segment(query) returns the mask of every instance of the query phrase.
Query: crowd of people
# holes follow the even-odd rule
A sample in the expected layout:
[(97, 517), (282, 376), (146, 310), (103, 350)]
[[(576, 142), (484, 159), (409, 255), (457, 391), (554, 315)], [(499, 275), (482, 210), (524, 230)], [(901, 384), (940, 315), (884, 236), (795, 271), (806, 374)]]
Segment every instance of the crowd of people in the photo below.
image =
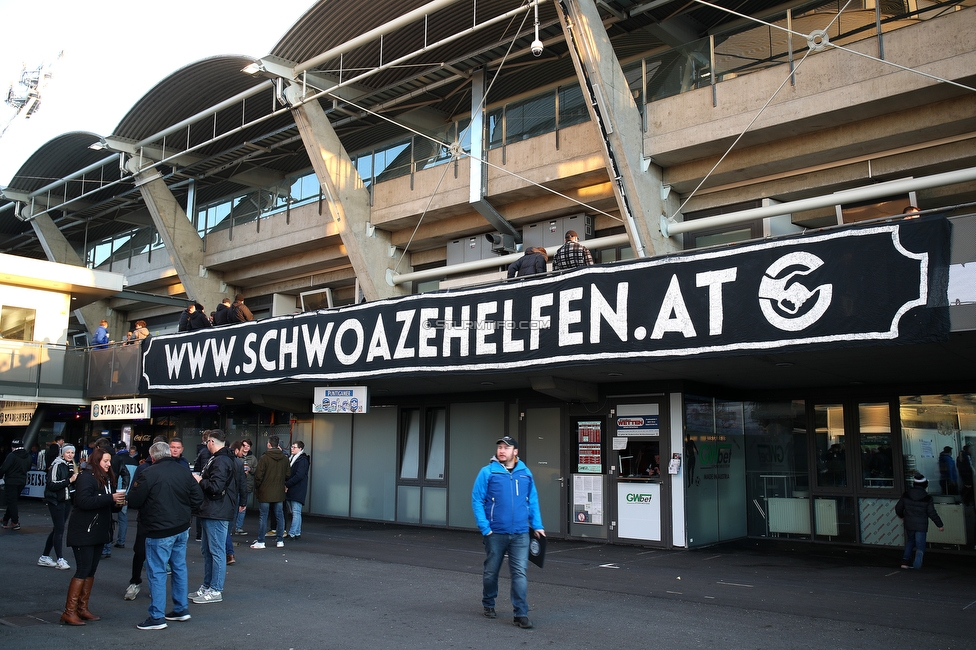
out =
[(225, 298), (217, 305), (216, 310), (207, 315), (204, 307), (199, 303), (192, 303), (181, 313), (178, 326), (178, 331), (183, 332), (193, 331), (255, 320), (253, 314), (245, 304), (243, 294), (237, 294), (233, 302)]
[[(132, 561), (132, 575), (122, 598), (134, 601), (141, 590), (143, 568), (150, 588), (149, 617), (136, 627), (150, 631), (167, 627), (167, 621), (190, 620), (188, 604), (222, 603), (227, 567), (236, 563), (232, 534), (247, 534), (242, 528), (249, 495), (254, 491), (261, 509), (259, 541), (250, 546), (262, 550), (266, 534), (275, 534), (277, 547), (283, 547), (286, 537), (297, 541), (301, 536), (301, 511), (306, 498), (310, 460), (301, 441), (292, 442), (290, 455), (283, 454), (278, 436), (269, 436), (265, 453), (256, 461), (249, 438), (228, 443), (225, 431), (213, 428), (202, 433), (203, 443), (193, 465), (185, 458), (182, 439), (157, 436), (143, 460), (124, 441), (113, 445), (109, 437), (97, 438), (78, 459), (75, 447), (60, 437), (42, 454), (47, 462), (44, 499), (53, 523), (37, 565), (67, 571), (72, 569), (63, 551), (63, 541), (74, 553), (74, 572), (70, 580), (61, 623), (78, 627), (101, 619), (88, 608), (99, 562), (111, 557), (112, 548), (125, 548), (129, 507), (138, 511)], [(32, 458), (19, 443), (2, 463), (8, 497), (4, 528), (20, 530), (17, 498), (24, 485), (17, 480), (21, 473), (26, 477)], [(199, 542), (204, 562), (204, 583), (194, 592), (188, 592), (187, 545), (194, 516), (200, 526)], [(171, 580), (172, 608), (166, 612), (167, 579)], [(268, 511), (273, 505), (275, 516), (268, 531)], [(285, 524), (285, 511), (293, 515), (290, 525)]]
[[(198, 302), (191, 303), (181, 312), (178, 323), (178, 332), (187, 332), (244, 322), (253, 321), (255, 317), (245, 303), (243, 294), (237, 294), (234, 301), (224, 298), (214, 311), (207, 315), (204, 306)], [(105, 349), (116, 342), (111, 339), (108, 320), (102, 319), (91, 338), (90, 344), (93, 349)], [(137, 320), (133, 325), (133, 329), (127, 332), (125, 336), (119, 343), (127, 345), (140, 343), (152, 336), (145, 320)]]
[[(190, 619), (189, 602), (199, 605), (222, 602), (228, 566), (236, 564), (232, 535), (247, 535), (242, 528), (249, 496), (253, 493), (259, 508), (258, 534), (250, 549), (265, 550), (269, 534), (275, 537), (275, 547), (283, 548), (285, 539), (301, 540), (302, 510), (308, 494), (310, 462), (303, 440), (291, 441), (290, 454), (283, 453), (278, 436), (269, 435), (261, 459), (256, 459), (249, 438), (228, 443), (225, 431), (212, 428), (201, 433), (202, 443), (192, 464), (185, 458), (182, 439), (157, 436), (142, 460), (133, 448), (121, 441), (113, 445), (109, 437), (96, 438), (80, 453), (60, 435), (41, 456), (47, 462), (45, 498), (53, 523), (37, 565), (67, 571), (72, 569), (63, 553), (62, 538), (73, 551), (75, 567), (69, 582), (61, 623), (79, 627), (101, 619), (89, 609), (97, 567), (111, 555), (111, 548), (125, 548), (128, 507), (137, 511), (131, 578), (122, 599), (133, 602), (141, 591), (143, 569), (149, 584), (148, 617), (136, 628), (155, 631)], [(539, 547), (545, 540), (537, 491), (531, 471), (518, 457), (518, 441), (508, 435), (496, 440), (496, 454), (479, 473), (472, 490), (472, 508), (485, 545), (482, 603), (485, 617), (494, 619), (500, 569), (507, 556), (512, 582), (513, 625), (522, 628), (534, 627), (527, 617), (527, 562), (540, 563)], [(8, 489), (8, 506), (3, 528), (20, 529), (16, 499), (9, 499), (10, 490), (23, 490), (17, 476), (27, 473), (31, 457), (19, 439), (0, 467)], [(190, 593), (186, 555), (194, 516), (200, 525), (198, 539), (204, 567), (203, 585)], [(172, 607), (167, 606), (167, 580), (170, 584)]]

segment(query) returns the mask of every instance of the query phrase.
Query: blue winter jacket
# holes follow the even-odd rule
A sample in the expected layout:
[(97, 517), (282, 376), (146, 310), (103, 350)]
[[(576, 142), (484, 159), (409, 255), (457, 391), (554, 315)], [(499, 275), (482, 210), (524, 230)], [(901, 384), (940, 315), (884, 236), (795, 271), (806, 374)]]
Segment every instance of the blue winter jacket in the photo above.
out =
[(475, 481), (472, 492), (472, 508), (479, 529), (484, 536), (491, 533), (516, 534), (528, 532), (530, 528), (534, 530), (542, 530), (543, 526), (538, 499), (538, 495), (531, 472), (520, 459), (510, 473), (497, 459), (493, 458), (489, 464), (481, 469)]

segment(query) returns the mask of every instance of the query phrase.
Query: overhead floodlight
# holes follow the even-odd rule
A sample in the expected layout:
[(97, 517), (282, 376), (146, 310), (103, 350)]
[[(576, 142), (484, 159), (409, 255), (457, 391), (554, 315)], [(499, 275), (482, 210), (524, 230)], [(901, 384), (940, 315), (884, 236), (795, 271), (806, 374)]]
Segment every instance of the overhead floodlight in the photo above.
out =
[(254, 75), (259, 73), (265, 71), (264, 67), (259, 61), (255, 61), (244, 67), (241, 71), (246, 74), (250, 75)]
[(89, 145), (89, 149), (96, 151), (100, 151), (108, 148), (108, 145), (104, 138), (100, 138), (99, 140)]

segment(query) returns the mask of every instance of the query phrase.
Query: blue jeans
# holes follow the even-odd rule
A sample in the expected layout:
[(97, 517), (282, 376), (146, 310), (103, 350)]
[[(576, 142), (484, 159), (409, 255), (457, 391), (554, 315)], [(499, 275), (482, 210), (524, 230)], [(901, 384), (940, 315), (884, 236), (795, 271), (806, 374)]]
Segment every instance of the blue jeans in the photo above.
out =
[(122, 509), (117, 515), (117, 530), (116, 543), (120, 545), (124, 545), (126, 540), (128, 519), (127, 518), (127, 505), (122, 507)]
[(229, 520), (199, 519), (202, 525), (202, 536), (201, 547), (204, 558), (204, 586), (222, 593), (226, 572), (226, 557), (225, 546)]
[(240, 511), (235, 518), (234, 523), (233, 530), (239, 530), (243, 529), (243, 525), (245, 517), (246, 511), (246, 507), (245, 510)]
[(301, 535), (302, 517), (302, 512), (303, 504), (297, 501), (286, 501), (292, 515), (292, 523), (288, 531), (289, 536), (296, 537)]
[(274, 507), (275, 515), (277, 519), (276, 532), (276, 541), (283, 541), (284, 529), (283, 509), (282, 502), (270, 503), (261, 502), (259, 505), (260, 509), (258, 536), (257, 541), (264, 544), (267, 531), (267, 524), (269, 509), (270, 505)]
[(173, 611), (180, 614), (188, 611), (188, 574), (186, 560), (186, 551), (189, 534), (188, 530), (176, 535), (162, 538), (146, 538), (146, 566), (151, 598), (149, 609), (149, 616), (156, 620), (164, 618), (167, 586), (167, 562), (172, 569), (172, 599), (174, 607)]
[(483, 606), (494, 608), (498, 590), (498, 576), (506, 551), (508, 552), (511, 577), (511, 600), (515, 617), (527, 616), (528, 608), (526, 600), (527, 588), (527, 571), (529, 543), (529, 532), (518, 534), (507, 534), (493, 533), (483, 537), (486, 553), (483, 577)]
[(914, 552), (914, 558), (913, 569), (921, 569), (923, 557), (926, 547), (927, 531), (911, 531), (905, 530), (906, 541), (902, 564), (908, 564), (912, 563), (913, 550)]

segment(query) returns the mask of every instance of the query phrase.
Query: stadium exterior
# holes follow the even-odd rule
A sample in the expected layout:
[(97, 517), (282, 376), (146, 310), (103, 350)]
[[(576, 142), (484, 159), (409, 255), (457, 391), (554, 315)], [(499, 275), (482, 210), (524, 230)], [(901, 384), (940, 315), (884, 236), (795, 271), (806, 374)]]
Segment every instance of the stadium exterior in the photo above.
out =
[[(156, 434), (179, 435), (191, 450), (202, 429), (219, 426), (235, 437), (303, 439), (312, 459), (308, 513), (471, 529), (470, 485), (501, 435), (514, 435), (536, 479), (549, 535), (686, 549), (747, 536), (898, 548), (904, 537), (892, 506), (917, 470), (927, 475), (946, 529), (928, 537), (936, 548), (973, 552), (975, 513), (965, 479), (941, 482), (939, 452), (976, 442), (976, 90), (976, 8), (967, 2), (746, 3), (463, 0), (387, 3), (326, 0), (311, 7), (266, 57), (219, 56), (173, 71), (130, 110), (111, 134), (65, 133), (31, 155), (0, 197), (0, 253), (122, 274), (125, 289), (77, 309), (59, 344), (88, 339), (102, 317), (117, 334), (144, 319), (153, 335), (145, 344), (89, 351), (83, 400), (71, 400), (40, 385), (30, 394), (0, 376), (4, 399), (41, 403), (27, 430), (47, 442), (57, 429), (85, 438), (104, 430), (143, 445)], [(509, 281), (504, 270), (530, 246), (556, 252), (568, 230), (575, 230), (597, 259), (595, 266)], [(182, 307), (196, 301), (209, 310), (241, 293), (256, 321), (185, 333), (175, 332)], [(92, 421), (91, 401), (146, 398), (153, 404), (147, 419)], [(6, 318), (23, 324), (31, 305), (3, 303)]]

